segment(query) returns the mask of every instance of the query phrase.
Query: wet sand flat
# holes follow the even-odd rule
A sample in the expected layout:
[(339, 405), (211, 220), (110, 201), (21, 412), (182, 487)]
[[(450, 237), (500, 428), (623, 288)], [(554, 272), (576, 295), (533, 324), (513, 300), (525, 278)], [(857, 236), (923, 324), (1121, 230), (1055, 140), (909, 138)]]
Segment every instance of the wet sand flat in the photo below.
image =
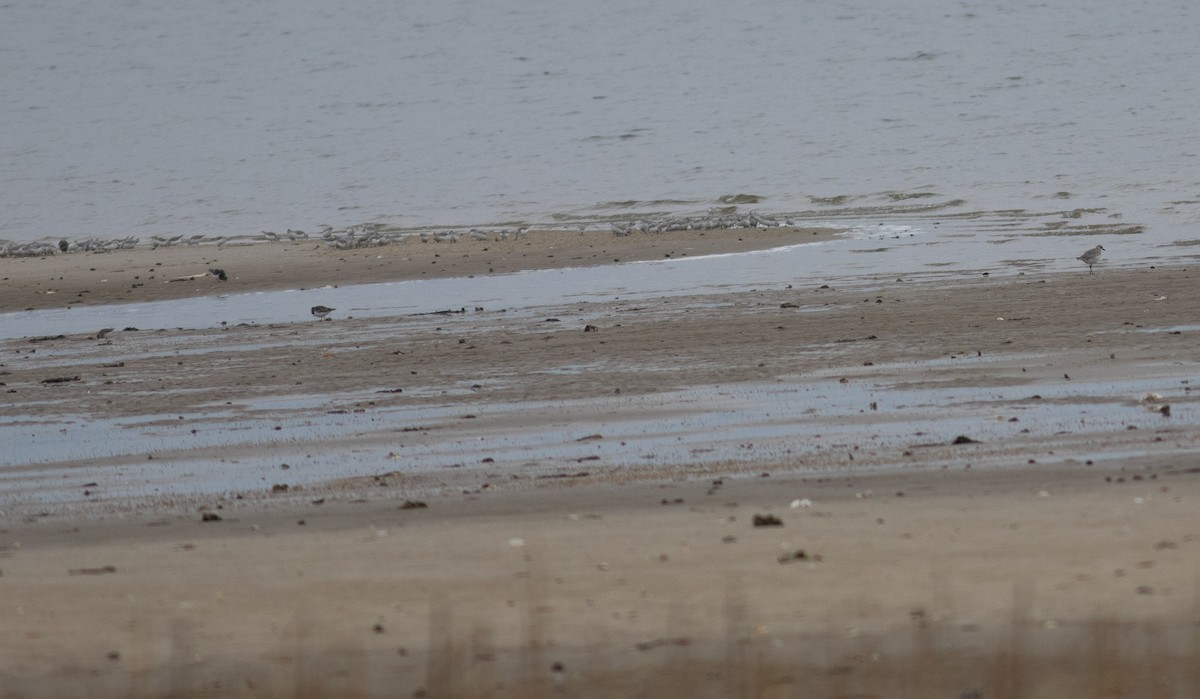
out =
[[(1052, 696), (1052, 691), (1142, 687), (1183, 690), (1194, 685), (1195, 506), (1200, 477), (1148, 462), (1141, 481), (1105, 482), (1113, 470), (1055, 468), (862, 476), (726, 478), (713, 494), (712, 480), (643, 485), (598, 486), (427, 499), (428, 509), (406, 509), (384, 502), (245, 509), (204, 524), (196, 517), (12, 526), (0, 566), (4, 572), (6, 644), (0, 678), (18, 696), (58, 696), (86, 686), (91, 696), (171, 696), (215, 691), (228, 696), (536, 695), (564, 687), (586, 697), (654, 688), (668, 696), (760, 696), (765, 685), (786, 696), (834, 696), (855, 688), (881, 691), (878, 696), (958, 695), (1026, 683), (1018, 696)], [(754, 527), (755, 515), (776, 515), (782, 526)]]
[(7, 435), (29, 434), (6, 458), (0, 538), (0, 615), (7, 634), (0, 676), (20, 696), (54, 696), (85, 686), (94, 696), (233, 695), (534, 695), (564, 687), (583, 695), (657, 686), (680, 696), (877, 694), (902, 678), (907, 694), (1054, 696), (1144, 681), (1161, 688), (1194, 686), (1197, 522), (1196, 302), (1190, 268), (1164, 267), (1051, 276), (991, 275), (935, 285), (895, 281), (868, 290), (817, 283), (650, 301), (564, 304), (523, 315), (491, 311), (91, 336), (4, 343)]

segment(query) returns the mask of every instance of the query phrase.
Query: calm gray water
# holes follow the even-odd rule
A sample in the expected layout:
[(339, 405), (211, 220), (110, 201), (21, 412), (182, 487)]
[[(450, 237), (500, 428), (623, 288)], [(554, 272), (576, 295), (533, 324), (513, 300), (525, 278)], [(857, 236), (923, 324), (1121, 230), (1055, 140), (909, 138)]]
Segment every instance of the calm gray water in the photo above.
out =
[(732, 194), (757, 194), (756, 210), (855, 223), (902, 214), (914, 203), (932, 207), (922, 214), (979, 237), (1033, 233), (1099, 235), (1138, 233), (1151, 248), (1200, 237), (1190, 230), (1200, 217), (1200, 167), (1194, 135), (1199, 103), (1200, 6), (1180, 0), (1141, 3), (750, 0), (742, 3), (625, 0), (399, 3), (382, 0), (220, 0), (186, 3), (7, 0), (0, 9), (0, 239), (179, 234), (246, 235), (271, 230), (379, 222), (401, 227), (535, 223), (651, 212), (700, 212)]

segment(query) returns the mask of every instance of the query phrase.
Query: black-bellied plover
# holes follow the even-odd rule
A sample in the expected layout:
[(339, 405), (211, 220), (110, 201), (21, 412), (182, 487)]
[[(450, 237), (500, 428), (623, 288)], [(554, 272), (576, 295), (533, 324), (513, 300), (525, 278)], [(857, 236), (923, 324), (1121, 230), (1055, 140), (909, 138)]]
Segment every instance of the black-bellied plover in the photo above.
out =
[(1087, 251), (1077, 258), (1089, 266), (1089, 272), (1091, 275), (1093, 265), (1097, 263), (1105, 250), (1102, 245), (1097, 245)]
[(320, 305), (318, 305), (311, 308), (311, 314), (319, 319), (326, 320), (328, 315), (336, 309)]
[(223, 269), (217, 268), (210, 268), (208, 271), (210, 275), (221, 281), (227, 281), (228, 278), (226, 273)]

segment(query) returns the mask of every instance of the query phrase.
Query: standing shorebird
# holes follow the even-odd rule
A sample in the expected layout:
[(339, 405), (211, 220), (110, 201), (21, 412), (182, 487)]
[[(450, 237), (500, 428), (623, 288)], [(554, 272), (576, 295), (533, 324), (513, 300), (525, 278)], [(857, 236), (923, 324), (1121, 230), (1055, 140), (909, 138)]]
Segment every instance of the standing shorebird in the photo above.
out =
[(1091, 275), (1093, 265), (1097, 263), (1105, 250), (1102, 245), (1097, 245), (1087, 251), (1077, 258), (1089, 266), (1089, 272)]
[(311, 314), (316, 317), (322, 320), (326, 320), (328, 315), (336, 309), (320, 305), (318, 305), (311, 308)]

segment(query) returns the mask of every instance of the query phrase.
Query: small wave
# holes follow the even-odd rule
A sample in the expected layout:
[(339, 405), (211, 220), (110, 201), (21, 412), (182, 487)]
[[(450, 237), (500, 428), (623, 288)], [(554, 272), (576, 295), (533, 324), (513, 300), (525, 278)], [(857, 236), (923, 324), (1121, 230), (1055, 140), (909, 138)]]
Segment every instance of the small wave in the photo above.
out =
[(912, 199), (919, 199), (924, 198), (937, 197), (939, 194), (932, 192), (913, 192), (911, 193), (899, 192), (889, 193), (885, 195), (894, 201), (902, 201)]
[(723, 195), (718, 198), (718, 202), (724, 204), (741, 205), (758, 203), (766, 199), (760, 195), (738, 193), (740, 194)]
[[(818, 211), (809, 211), (787, 212), (786, 216), (793, 218), (876, 218), (892, 215), (929, 214), (939, 212), (965, 205), (967, 201), (960, 199), (951, 199), (941, 202), (921, 204), (885, 204), (873, 206), (862, 206), (844, 207), (833, 209), (822, 209)], [(846, 196), (844, 201), (865, 198), (861, 196)], [(842, 198), (838, 197), (824, 200), (829, 201)]]
[(695, 205), (701, 204), (699, 200), (667, 199), (645, 200), (630, 199), (628, 200), (610, 201), (597, 204), (594, 208), (599, 210), (608, 209), (630, 209), (646, 207), (680, 206)]
[(837, 196), (822, 197), (810, 196), (809, 201), (815, 205), (842, 206), (854, 198), (850, 195), (835, 195)]
[(1075, 226), (1056, 226), (1050, 230), (1029, 233), (1028, 237), (1060, 237), (1106, 235), (1139, 235), (1145, 233), (1145, 227), (1141, 225), (1113, 224), (1091, 224)]

